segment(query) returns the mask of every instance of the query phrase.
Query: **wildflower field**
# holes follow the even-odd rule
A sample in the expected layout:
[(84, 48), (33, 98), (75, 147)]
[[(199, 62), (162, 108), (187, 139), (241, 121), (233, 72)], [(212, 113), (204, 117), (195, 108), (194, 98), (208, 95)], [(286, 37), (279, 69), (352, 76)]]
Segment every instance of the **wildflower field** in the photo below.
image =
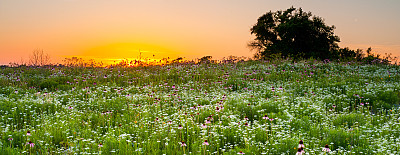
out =
[[(400, 94), (400, 67), (393, 65), (367, 65), (350, 62), (326, 62), (308, 60), (295, 63), (291, 61), (248, 61), (224, 63), (178, 63), (160, 66), (94, 68), (74, 67), (34, 67), (0, 68), (0, 154), (121, 154), (125, 155), (146, 154), (257, 154), (389, 154), (400, 154), (400, 122), (399, 110)], [(298, 144), (301, 139), (304, 144)]]

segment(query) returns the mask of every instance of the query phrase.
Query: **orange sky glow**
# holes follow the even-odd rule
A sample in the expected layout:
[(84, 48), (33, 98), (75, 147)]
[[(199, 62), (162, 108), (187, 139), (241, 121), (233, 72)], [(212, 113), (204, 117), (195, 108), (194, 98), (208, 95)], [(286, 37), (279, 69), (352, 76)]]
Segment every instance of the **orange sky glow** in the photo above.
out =
[(79, 57), (87, 60), (92, 59), (111, 63), (126, 59), (146, 58), (156, 60), (169, 57), (173, 59), (180, 57), (190, 60), (209, 55), (216, 59), (221, 59), (230, 55), (252, 57), (254, 53), (245, 45), (254, 38), (250, 33), (250, 27), (256, 23), (258, 17), (269, 11), (284, 10), (292, 6), (299, 7), (325, 19), (326, 24), (336, 26), (335, 33), (341, 38), (340, 46), (345, 47), (366, 49), (370, 47), (381, 54), (391, 53), (395, 56), (400, 56), (400, 21), (399, 12), (400, 1), (394, 0), (381, 1), (363, 0), (350, 1), (342, 0), (337, 1), (289, 0), (278, 1), (258, 0), (243, 1), (239, 0), (197, 0), (118, 0), (114, 1), (102, 0), (40, 0), (36, 1), (26, 0), (0, 0), (0, 64), (7, 64), (11, 62), (21, 63), (29, 61), (29, 55), (36, 49), (40, 49), (49, 54), (53, 63), (61, 63), (65, 57)]

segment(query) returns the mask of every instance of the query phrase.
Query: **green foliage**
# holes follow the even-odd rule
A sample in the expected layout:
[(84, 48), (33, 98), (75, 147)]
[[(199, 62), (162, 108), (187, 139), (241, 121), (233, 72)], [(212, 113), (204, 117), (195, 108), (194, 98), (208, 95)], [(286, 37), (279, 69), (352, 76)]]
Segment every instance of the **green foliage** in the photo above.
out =
[(290, 122), (290, 126), (292, 127), (294, 131), (307, 132), (310, 130), (312, 123), (310, 119), (306, 116), (300, 116), (300, 118), (292, 121)]
[[(102, 68), (85, 67), (1, 68), (0, 73), (0, 147), (4, 153), (17, 154), (100, 154), (139, 154), (237, 154), (241, 151), (247, 154), (295, 154), (300, 139), (304, 141), (305, 151), (310, 154), (323, 154), (322, 147), (328, 143), (334, 154), (347, 154), (352, 151), (356, 154), (396, 154), (395, 150), (400, 147), (396, 140), (400, 133), (399, 116), (399, 66), (391, 65), (379, 65), (345, 62), (316, 61), (312, 59), (295, 62), (280, 59), (270, 61), (258, 60), (217, 63), (183, 64), (178, 63), (162, 66), (153, 66)], [(26, 144), (30, 141), (36, 144), (32, 149)], [(204, 140), (208, 140), (209, 145), (204, 145)], [(27, 135), (27, 130), (31, 131), (31, 136)], [(187, 146), (180, 145), (183, 140)]]
[(229, 79), (224, 85), (224, 87), (228, 88), (231, 91), (239, 91), (243, 90), (243, 89), (248, 87), (247, 82), (244, 81), (239, 79)]
[(374, 110), (381, 109), (385, 109), (387, 110), (394, 106), (392, 105), (396, 105), (400, 104), (400, 99), (399, 92), (395, 92), (392, 90), (379, 90), (381, 91), (377, 91), (375, 95), (373, 95), (365, 94), (365, 97), (370, 100), (369, 101)]
[(41, 83), (40, 81), (39, 88), (42, 89), (55, 90), (55, 88), (57, 88), (59, 83), (51, 79), (47, 79), (43, 81)]
[(4, 147), (4, 149), (2, 151), (3, 154), (11, 154), (9, 155), (14, 154), (19, 154), (18, 150), (12, 148), (6, 147)]
[(365, 116), (361, 114), (352, 113), (350, 114), (342, 114), (337, 116), (333, 121), (333, 125), (339, 127), (352, 128), (355, 126), (353, 125), (365, 124), (366, 120), (365, 121)]

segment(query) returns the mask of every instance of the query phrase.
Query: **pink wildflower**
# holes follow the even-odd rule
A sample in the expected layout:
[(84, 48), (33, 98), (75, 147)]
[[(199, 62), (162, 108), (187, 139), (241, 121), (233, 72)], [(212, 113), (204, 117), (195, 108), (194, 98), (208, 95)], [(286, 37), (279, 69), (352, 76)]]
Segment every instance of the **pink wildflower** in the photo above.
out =
[(187, 146), (183, 140), (181, 143), (181, 147), (183, 147)]
[(34, 147), (35, 143), (33, 143), (30, 141), (26, 144), (29, 144), (30, 147)]
[(330, 152), (331, 150), (330, 151), (329, 147), (327, 143), (323, 149), (321, 150), (325, 152)]
[(206, 139), (203, 143), (203, 145), (209, 145), (208, 141)]
[(304, 148), (304, 145), (302, 140), (300, 140), (299, 143), (298, 148)]
[(269, 119), (267, 115), (264, 115), (263, 119), (268, 120)]

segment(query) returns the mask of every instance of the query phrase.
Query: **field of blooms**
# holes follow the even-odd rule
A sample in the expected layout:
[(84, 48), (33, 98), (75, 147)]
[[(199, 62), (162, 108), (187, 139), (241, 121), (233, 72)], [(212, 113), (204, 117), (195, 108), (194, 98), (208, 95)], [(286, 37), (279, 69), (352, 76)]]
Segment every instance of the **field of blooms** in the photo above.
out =
[(225, 63), (185, 63), (156, 66), (100, 68), (62, 67), (38, 67), (0, 68), (0, 154), (163, 154), (291, 154), (400, 154), (400, 117), (399, 113), (400, 93), (400, 67), (392, 65), (364, 65), (351, 62), (312, 61), (295, 62), (289, 61), (248, 61)]

